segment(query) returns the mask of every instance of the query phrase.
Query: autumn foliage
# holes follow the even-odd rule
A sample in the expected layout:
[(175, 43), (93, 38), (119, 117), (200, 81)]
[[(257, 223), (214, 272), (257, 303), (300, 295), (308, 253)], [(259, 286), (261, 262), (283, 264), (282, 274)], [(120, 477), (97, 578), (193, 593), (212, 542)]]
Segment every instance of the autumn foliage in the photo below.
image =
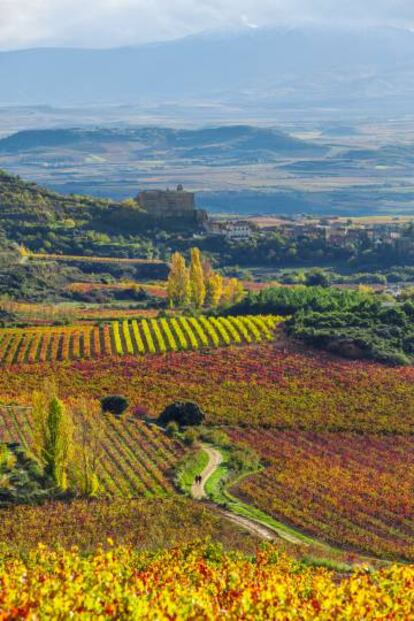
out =
[(414, 560), (414, 526), (412, 520), (414, 513), (414, 441), (413, 436), (387, 435), (377, 436), (346, 433), (320, 433), (288, 431), (281, 432), (252, 430), (234, 430), (230, 433), (233, 441), (252, 447), (260, 454), (266, 466), (264, 470), (240, 482), (233, 491), (269, 514), (333, 544), (350, 547), (383, 557)]
[(191, 349), (196, 350), (206, 347), (217, 347), (245, 342), (249, 343), (272, 339), (274, 330), (282, 319), (276, 316), (216, 317), (177, 317), (157, 319), (153, 318), (137, 320), (133, 318), (106, 323), (101, 326), (74, 325), (66, 327), (48, 327), (16, 328), (0, 330), (0, 364), (7, 365), (12, 364), (63, 361), (116, 355), (120, 356), (130, 354), (152, 354)]
[(224, 552), (217, 546), (202, 544), (183, 546), (153, 554), (140, 552), (128, 547), (117, 547), (107, 550), (100, 549), (86, 557), (77, 551), (51, 550), (42, 546), (32, 552), (24, 559), (10, 558), (0, 564), (0, 580), (1, 584), (0, 613), (3, 619), (60, 619), (65, 617), (112, 619), (242, 619), (254, 621), (262, 619), (277, 619), (288, 621), (299, 619), (330, 621), (337, 619), (410, 619), (414, 610), (414, 568), (406, 566), (391, 566), (372, 574), (361, 569), (338, 581), (334, 573), (325, 569), (310, 568), (278, 553), (271, 547), (257, 553), (254, 558)]
[(207, 352), (199, 351), (169, 353), (163, 356), (140, 356), (108, 357), (97, 360), (86, 360), (55, 364), (17, 365), (2, 368), (2, 400), (6, 403), (13, 401), (24, 403), (30, 401), (32, 391), (42, 385), (43, 378), (55, 377), (62, 398), (77, 396), (99, 399), (106, 394), (124, 394), (132, 405), (140, 404), (155, 418), (165, 406), (177, 399), (195, 400), (206, 414), (208, 423), (247, 426), (259, 428), (319, 430), (400, 433), (412, 433), (414, 428), (414, 369), (410, 367), (388, 368), (374, 363), (342, 361), (322, 354), (313, 355), (289, 351), (277, 343), (212, 349)]

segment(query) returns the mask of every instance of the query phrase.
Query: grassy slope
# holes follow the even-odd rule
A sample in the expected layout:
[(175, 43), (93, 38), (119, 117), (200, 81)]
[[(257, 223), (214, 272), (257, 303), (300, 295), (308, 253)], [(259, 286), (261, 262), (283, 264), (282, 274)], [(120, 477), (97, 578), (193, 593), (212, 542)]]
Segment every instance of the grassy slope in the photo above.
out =
[(186, 456), (177, 473), (177, 482), (179, 489), (188, 495), (190, 494), (192, 485), (196, 476), (200, 474), (208, 464), (208, 455), (204, 450), (199, 449)]

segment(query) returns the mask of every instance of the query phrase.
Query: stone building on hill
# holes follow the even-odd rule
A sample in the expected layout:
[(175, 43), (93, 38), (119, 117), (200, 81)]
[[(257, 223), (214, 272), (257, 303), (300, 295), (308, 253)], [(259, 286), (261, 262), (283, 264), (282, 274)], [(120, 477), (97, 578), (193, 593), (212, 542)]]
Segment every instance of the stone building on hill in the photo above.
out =
[(168, 223), (175, 223), (179, 226), (184, 225), (202, 227), (207, 220), (207, 215), (205, 211), (197, 209), (195, 199), (195, 193), (184, 190), (183, 185), (178, 185), (176, 190), (145, 190), (140, 192), (137, 197), (139, 204), (148, 216), (159, 222)]

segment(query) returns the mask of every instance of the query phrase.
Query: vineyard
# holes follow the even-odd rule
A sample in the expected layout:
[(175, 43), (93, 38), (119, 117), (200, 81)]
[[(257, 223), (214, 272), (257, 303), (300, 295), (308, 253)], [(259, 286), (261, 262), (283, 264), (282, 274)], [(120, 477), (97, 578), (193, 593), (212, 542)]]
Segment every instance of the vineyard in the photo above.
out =
[(388, 433), (409, 434), (414, 432), (414, 367), (390, 368), (377, 364), (337, 360), (320, 353), (313, 355), (289, 351), (281, 337), (272, 342), (266, 341), (255, 347), (245, 345), (201, 351), (172, 352), (164, 356), (115, 356), (56, 363), (6, 365), (2, 369), (2, 382), (1, 399), (5, 402), (28, 403), (32, 391), (41, 387), (45, 378), (55, 378), (63, 399), (75, 396), (98, 399), (107, 394), (124, 394), (134, 406), (140, 404), (153, 416), (158, 416), (164, 407), (176, 399), (188, 399), (197, 401), (207, 414), (209, 423), (260, 428), (346, 431), (357, 431), (363, 433)]
[(213, 317), (180, 317), (115, 321), (99, 326), (39, 327), (23, 329), (0, 329), (0, 362), (4, 365), (52, 361), (64, 361), (98, 357), (163, 353), (259, 342), (273, 339), (273, 331), (281, 320), (277, 316)]
[(412, 492), (414, 485), (414, 436), (386, 436), (358, 435), (346, 433), (320, 433), (276, 432), (248, 430), (238, 430), (231, 433), (232, 440), (249, 445), (259, 452), (268, 466), (261, 472), (240, 482), (234, 491), (263, 510), (306, 531), (335, 543), (363, 550), (376, 555), (414, 561), (414, 500)]
[(139, 619), (148, 620), (177, 619), (209, 620), (220, 619), (254, 621), (269, 619), (284, 621), (305, 620), (332, 621), (336, 619), (411, 620), (414, 607), (414, 568), (407, 566), (392, 566), (373, 573), (361, 570), (339, 580), (334, 572), (321, 568), (312, 568), (280, 554), (271, 546), (250, 558), (237, 554), (224, 552), (219, 546), (190, 544), (151, 554), (125, 546), (106, 550), (99, 548), (87, 557), (76, 549), (67, 550), (39, 547), (24, 558), (11, 558), (7, 555), (0, 563), (0, 582), (2, 586), (0, 609), (3, 619), (62, 619), (71, 618), (94, 619)]
[(105, 257), (95, 256), (73, 255), (39, 253), (29, 253), (26, 258), (32, 261), (49, 261), (72, 262), (97, 263), (110, 263), (132, 265), (140, 265), (144, 264), (159, 265), (165, 265), (165, 262), (157, 259), (122, 258), (118, 257)]
[[(132, 419), (119, 420), (110, 415), (103, 417), (103, 430), (101, 444), (102, 455), (98, 473), (103, 495), (123, 498), (160, 496), (172, 493), (173, 487), (169, 479), (169, 475), (183, 452), (180, 445), (167, 437), (158, 427), (153, 426), (149, 427), (140, 421)], [(0, 408), (0, 442), (18, 442), (30, 447), (33, 426), (30, 409), (17, 407), (7, 408)]]
[[(75, 498), (68, 502), (47, 501), (43, 504), (22, 504), (1, 508), (0, 533), (0, 558), (4, 558), (12, 553), (26, 555), (40, 544), (55, 547), (57, 541), (62, 548), (70, 549), (75, 545), (83, 554), (93, 551), (99, 546), (109, 547), (108, 539), (117, 545), (129, 544), (136, 549), (157, 549), (209, 538), (243, 551), (253, 555), (257, 545), (257, 539), (248, 535), (245, 531), (234, 528), (234, 524), (221, 517), (201, 503), (196, 502), (177, 494), (160, 496), (131, 498), (112, 497), (94, 499)], [(177, 528), (177, 516), (179, 516), (179, 528)]]
[(154, 297), (166, 299), (168, 294), (167, 293), (166, 282), (154, 283), (139, 282), (129, 281), (124, 282), (108, 283), (94, 283), (84, 282), (72, 283), (67, 286), (66, 290), (71, 292), (84, 294), (96, 291), (108, 291), (112, 292), (121, 291), (127, 291), (133, 289), (137, 291), (142, 290)]
[(77, 323), (87, 322), (92, 323), (130, 318), (136, 318), (138, 311), (140, 317), (155, 317), (159, 311), (155, 309), (137, 309), (125, 307), (121, 304), (117, 305), (107, 304), (80, 304), (74, 305), (69, 303), (53, 304), (42, 304), (19, 302), (8, 300), (0, 300), (0, 311), (4, 311), (15, 315), (17, 321), (34, 326), (46, 326), (56, 324), (56, 322)]

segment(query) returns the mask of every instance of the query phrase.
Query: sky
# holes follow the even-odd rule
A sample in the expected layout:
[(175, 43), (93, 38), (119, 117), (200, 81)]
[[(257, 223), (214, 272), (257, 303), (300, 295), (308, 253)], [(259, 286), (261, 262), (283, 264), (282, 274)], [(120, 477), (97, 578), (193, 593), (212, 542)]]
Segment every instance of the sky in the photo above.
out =
[(248, 28), (309, 23), (323, 24), (329, 27), (344, 25), (348, 26), (391, 26), (414, 30), (414, 0), (0, 0), (0, 49), (14, 49), (49, 46), (102, 47), (116, 47), (172, 39), (207, 31), (222, 31), (228, 29)]

